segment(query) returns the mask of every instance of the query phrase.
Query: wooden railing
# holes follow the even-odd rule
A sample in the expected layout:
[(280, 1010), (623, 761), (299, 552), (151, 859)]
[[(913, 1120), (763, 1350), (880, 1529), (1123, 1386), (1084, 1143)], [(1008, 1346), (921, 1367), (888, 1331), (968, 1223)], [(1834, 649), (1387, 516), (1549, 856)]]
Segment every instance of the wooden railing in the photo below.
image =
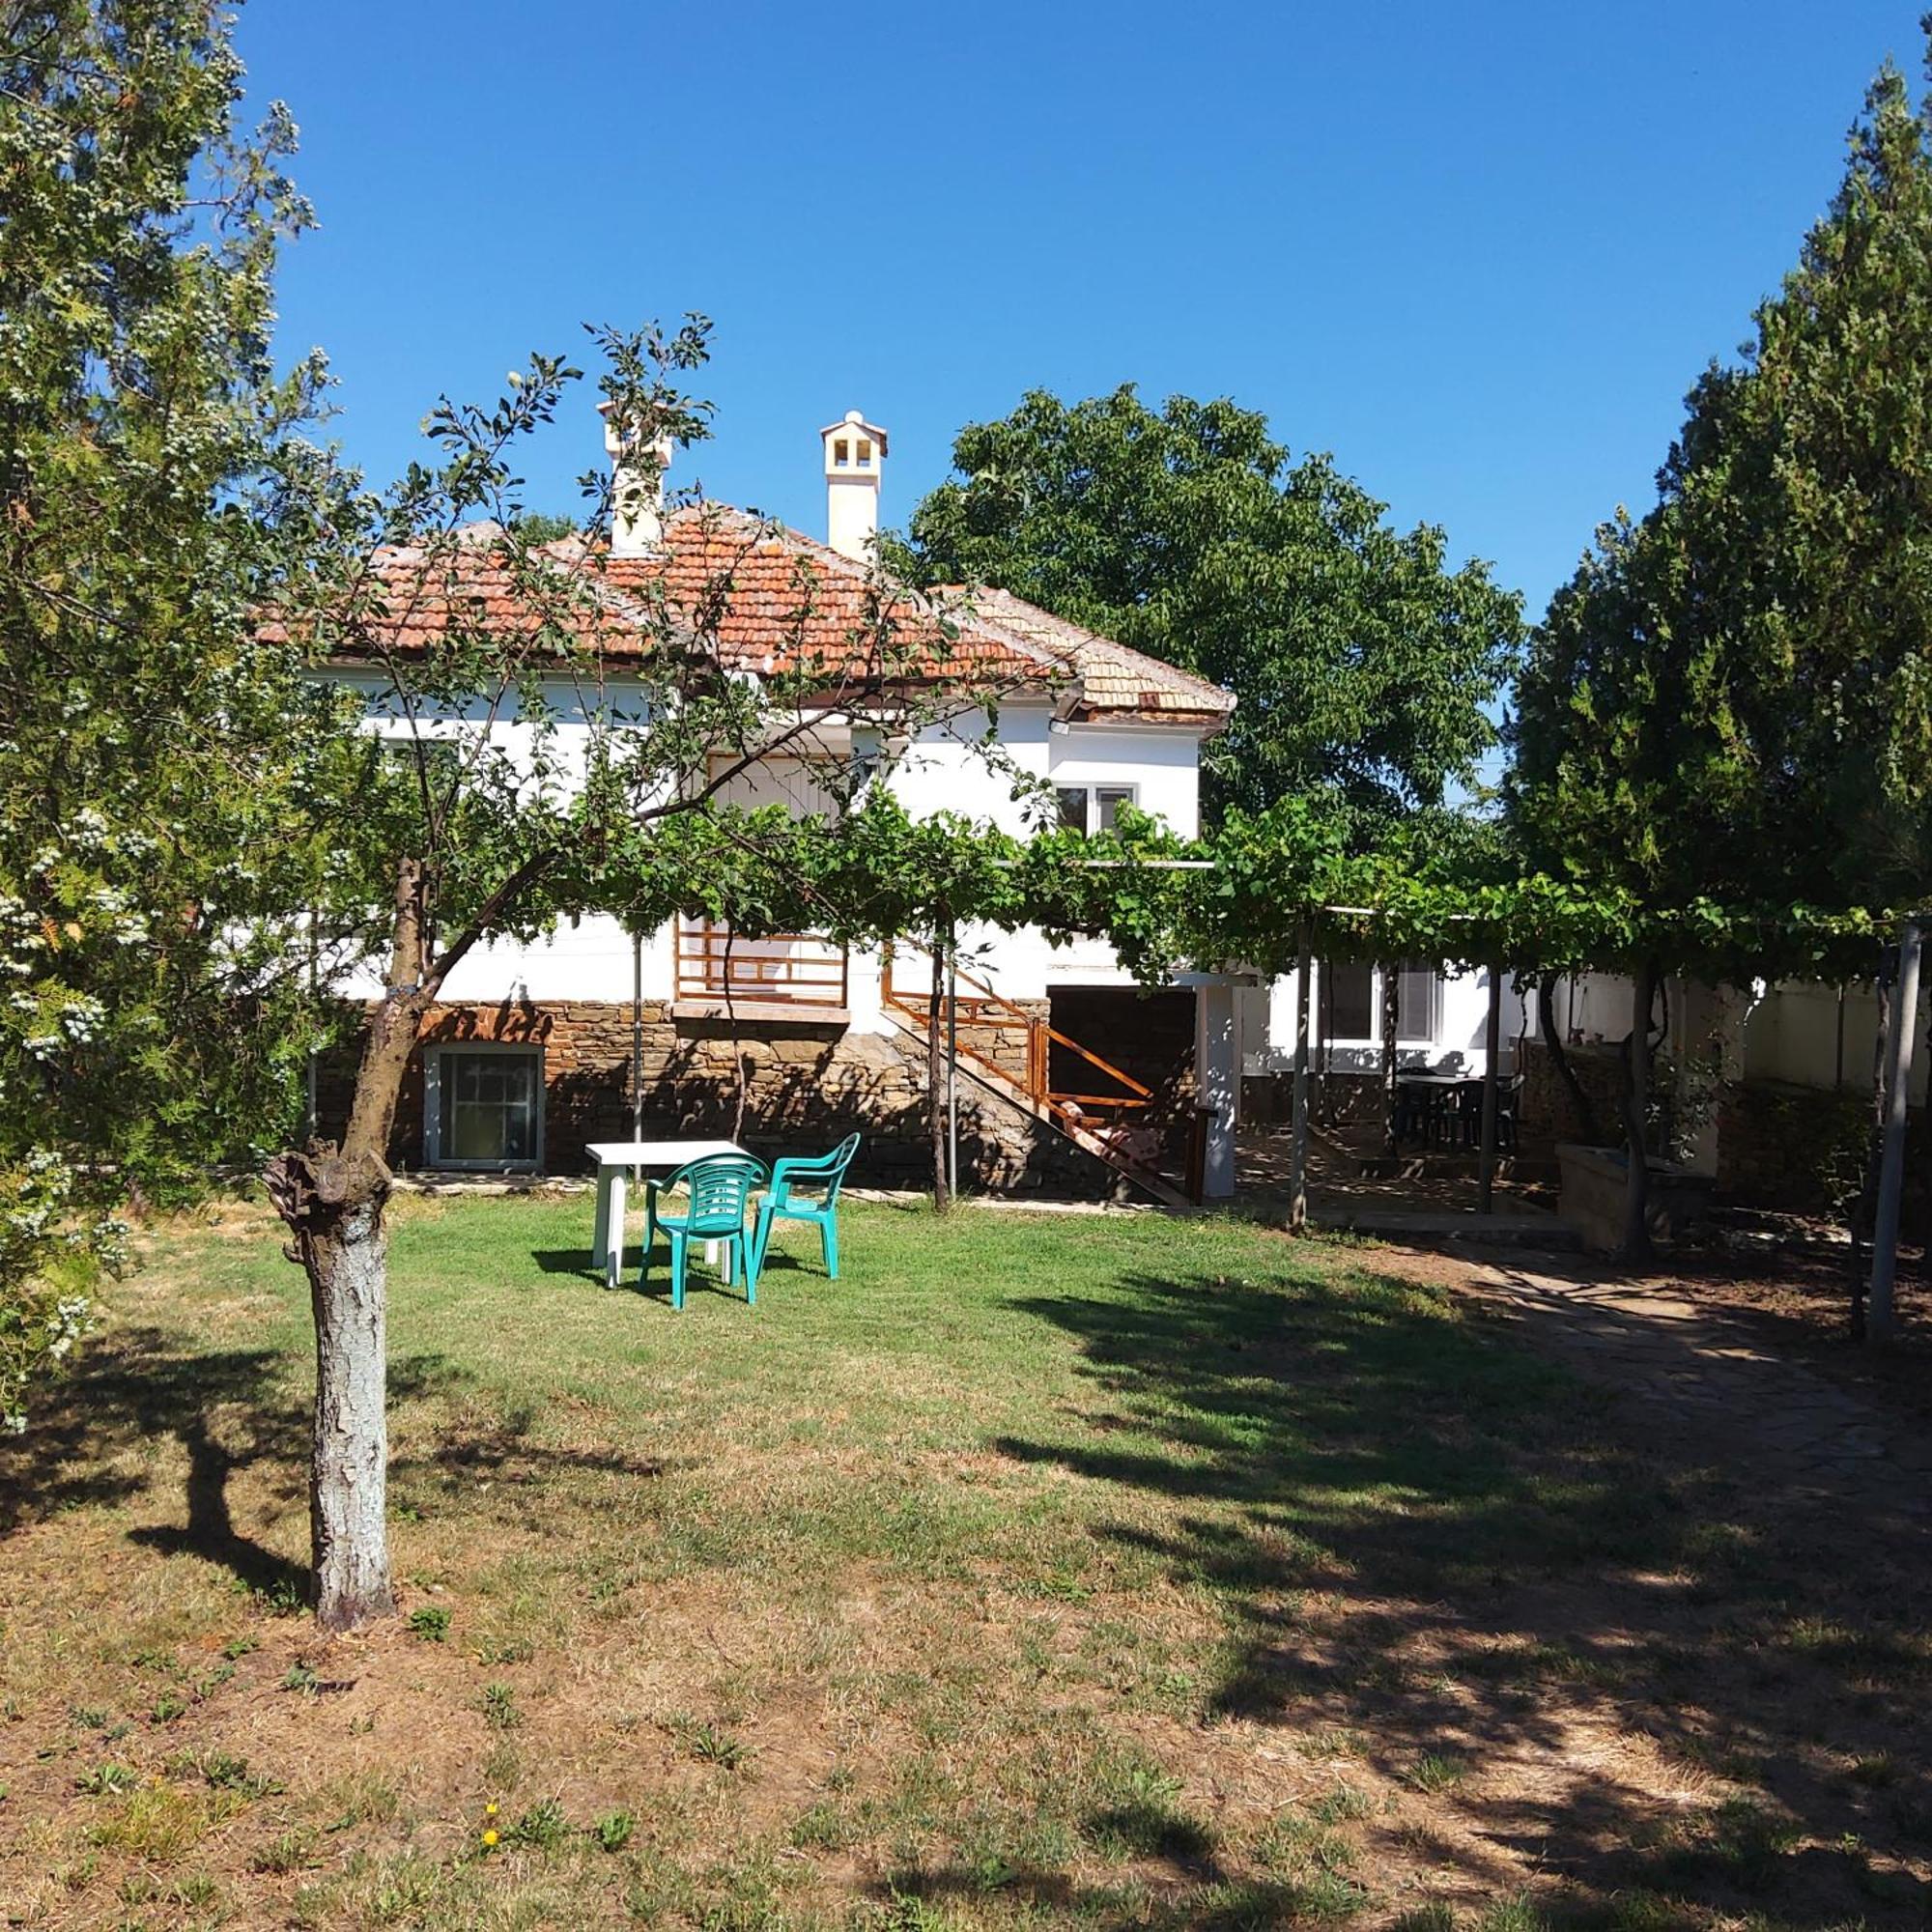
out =
[[(1148, 1108), (1154, 1096), (1150, 1088), (1052, 1026), (1049, 1020), (1007, 998), (966, 972), (953, 976), (958, 992), (952, 1002), (958, 1055), (1016, 1085), (1059, 1122), (1093, 1131), (1121, 1123), (1122, 1117)], [(883, 985), (884, 1002), (923, 1028), (929, 1023), (931, 956), (924, 949), (900, 941), (887, 951)], [(1091, 1092), (1054, 1086), (1052, 1079), (1053, 1049), (1057, 1046), (1078, 1059), (1083, 1088), (1111, 1083), (1105, 1092)], [(1025, 1032), (1024, 1064), (1018, 1067), (990, 1051), (983, 1043), (988, 1031), (1021, 1031)], [(899, 974), (906, 954), (917, 960), (922, 983), (910, 985)], [(948, 1025), (947, 1001), (942, 994), (939, 1024)]]
[(843, 1009), (847, 1005), (848, 966), (846, 950), (815, 934), (774, 934), (754, 938), (733, 932), (727, 923), (679, 918), (675, 932), (675, 984), (677, 1000), (751, 1006), (777, 1005), (806, 1009)]

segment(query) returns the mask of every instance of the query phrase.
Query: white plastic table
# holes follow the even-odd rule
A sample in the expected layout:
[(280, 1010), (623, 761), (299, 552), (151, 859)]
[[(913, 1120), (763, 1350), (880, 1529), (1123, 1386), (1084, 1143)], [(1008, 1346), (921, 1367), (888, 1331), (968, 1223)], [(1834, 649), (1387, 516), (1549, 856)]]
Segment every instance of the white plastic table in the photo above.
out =
[[(614, 1287), (621, 1277), (624, 1241), (627, 1178), (634, 1173), (670, 1173), (696, 1159), (724, 1153), (745, 1154), (746, 1151), (732, 1141), (716, 1138), (589, 1144), (587, 1151), (597, 1163), (597, 1188), (592, 1265), (604, 1268), (607, 1286)], [(715, 1243), (706, 1243), (706, 1259), (715, 1262)]]

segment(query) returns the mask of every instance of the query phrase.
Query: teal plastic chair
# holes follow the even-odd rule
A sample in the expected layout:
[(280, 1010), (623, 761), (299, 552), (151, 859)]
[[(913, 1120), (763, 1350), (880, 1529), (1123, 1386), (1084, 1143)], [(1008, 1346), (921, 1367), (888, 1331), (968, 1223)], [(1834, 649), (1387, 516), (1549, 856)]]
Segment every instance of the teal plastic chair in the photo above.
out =
[[(771, 1188), (758, 1208), (752, 1253), (752, 1279), (753, 1286), (761, 1272), (773, 1225), (779, 1218), (813, 1223), (819, 1228), (824, 1264), (829, 1277), (836, 1279), (838, 1273), (837, 1206), (844, 1175), (861, 1144), (861, 1135), (854, 1131), (830, 1153), (816, 1157), (778, 1159), (772, 1171)], [(793, 1189), (804, 1189), (810, 1198), (798, 1199)]]
[[(662, 1181), (645, 1181), (645, 1225), (639, 1287), (647, 1286), (656, 1236), (661, 1229), (668, 1238), (673, 1309), (683, 1308), (689, 1245), (694, 1241), (721, 1240), (725, 1244), (724, 1280), (728, 1287), (744, 1275), (748, 1303), (754, 1304), (756, 1280), (755, 1249), (747, 1247), (746, 1214), (753, 1191), (768, 1180), (764, 1163), (744, 1154), (716, 1154), (694, 1161)], [(682, 1213), (666, 1212), (664, 1203), (681, 1186), (689, 1197)]]

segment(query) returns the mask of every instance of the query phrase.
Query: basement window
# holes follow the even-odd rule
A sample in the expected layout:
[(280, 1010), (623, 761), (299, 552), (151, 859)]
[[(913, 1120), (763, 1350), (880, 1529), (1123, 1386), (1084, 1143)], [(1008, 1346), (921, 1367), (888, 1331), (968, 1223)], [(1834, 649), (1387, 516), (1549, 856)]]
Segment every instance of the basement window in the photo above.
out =
[(426, 1056), (425, 1161), (430, 1167), (477, 1171), (534, 1171), (540, 1163), (543, 1136), (543, 1061), (542, 1048), (474, 1043), (431, 1048)]

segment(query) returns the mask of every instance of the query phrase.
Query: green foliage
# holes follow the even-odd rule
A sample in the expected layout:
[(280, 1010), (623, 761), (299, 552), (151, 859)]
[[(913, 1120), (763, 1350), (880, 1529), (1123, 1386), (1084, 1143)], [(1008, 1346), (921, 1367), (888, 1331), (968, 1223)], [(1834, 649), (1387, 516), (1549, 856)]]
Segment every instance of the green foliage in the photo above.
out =
[(446, 1642), (451, 1621), (450, 1611), (444, 1606), (423, 1606), (412, 1611), (407, 1618), (407, 1626), (412, 1634), (421, 1640), (438, 1643)]
[(1230, 728), (1203, 750), (1212, 798), (1256, 812), (1284, 798), (1320, 789), (1374, 821), (1417, 806), (1439, 805), (1452, 782), (1468, 781), (1495, 734), (1485, 708), (1508, 674), (1520, 635), (1520, 599), (1496, 586), (1480, 561), (1449, 569), (1444, 532), (1428, 525), (1401, 533), (1386, 526), (1386, 509), (1321, 454), (1292, 462), (1262, 417), (1223, 398), (1204, 403), (1177, 395), (1153, 411), (1129, 386), (1071, 405), (1033, 390), (1007, 419), (966, 426), (953, 444), (955, 476), (924, 498), (890, 557), (922, 582), (989, 583), (1228, 687), (1239, 699)]
[(1417, 1791), (1432, 1795), (1450, 1788), (1461, 1781), (1466, 1773), (1466, 1766), (1459, 1759), (1451, 1755), (1439, 1753), (1424, 1753), (1403, 1774), (1405, 1781)]
[(562, 1843), (570, 1832), (567, 1816), (560, 1802), (554, 1798), (546, 1798), (527, 1808), (511, 1828), (510, 1836), (513, 1842), (536, 1849), (551, 1849)]
[(481, 1708), (488, 1723), (495, 1729), (507, 1730), (522, 1725), (523, 1716), (516, 1703), (514, 1687), (502, 1681), (494, 1681), (485, 1687), (481, 1700)]
[(745, 1742), (712, 1721), (679, 1716), (666, 1726), (693, 1759), (731, 1772), (744, 1768), (751, 1761), (752, 1749)]
[(29, 1150), (15, 1168), (0, 1168), (0, 1434), (20, 1434), (27, 1426), (25, 1404), (29, 1384), (66, 1362), (75, 1342), (92, 1326), (91, 1287), (102, 1263), (119, 1261), (125, 1227), (108, 1219), (86, 1224), (73, 1218), (75, 1183), (72, 1172), (58, 1155), (43, 1150)]
[[(308, 804), (332, 782), (333, 746), (304, 727), (329, 708), (292, 662), (257, 642), (253, 611), (306, 549), (310, 454), (298, 440), (322, 380), (313, 362), (277, 381), (270, 364), (270, 277), (278, 244), (309, 219), (281, 170), (295, 131), (278, 104), (254, 134), (235, 126), (242, 80), (224, 18), (208, 0), (24, 0), (9, 9), (0, 64), (0, 1192), (15, 1224), (22, 1200), (52, 1202), (56, 1156), (66, 1162), (64, 1227), (86, 1235), (115, 1199), (189, 1190), (212, 1160), (251, 1158), (295, 1121), (308, 1001), (295, 939), (298, 909), (325, 901), (326, 856)], [(59, 1311), (82, 1294), (70, 1248), (55, 1253), (14, 1229), (0, 1238), (0, 1410), (19, 1420), (26, 1378), (61, 1354), (76, 1329)]]
[(593, 1828), (593, 1833), (600, 1848), (609, 1853), (620, 1852), (629, 1844), (636, 1832), (636, 1816), (628, 1810), (616, 1809), (600, 1816)]

